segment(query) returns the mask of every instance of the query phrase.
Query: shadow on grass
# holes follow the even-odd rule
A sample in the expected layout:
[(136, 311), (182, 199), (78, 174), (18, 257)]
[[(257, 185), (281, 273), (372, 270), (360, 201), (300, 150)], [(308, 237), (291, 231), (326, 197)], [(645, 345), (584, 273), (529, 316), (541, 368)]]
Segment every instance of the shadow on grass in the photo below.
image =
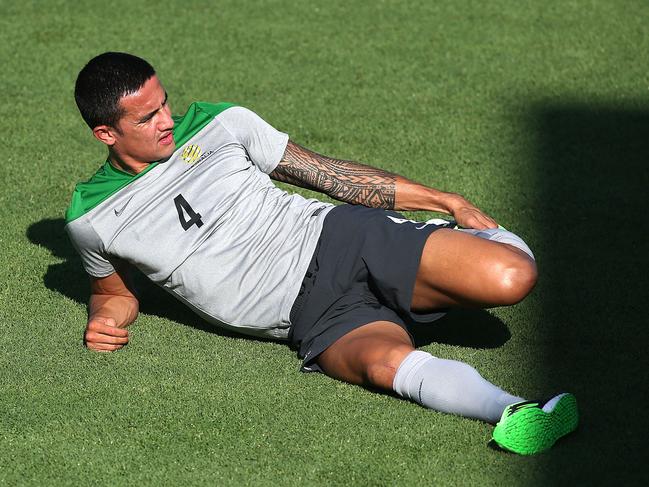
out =
[[(505, 343), (510, 337), (510, 333), (502, 321), (483, 310), (457, 310), (431, 325), (413, 325), (412, 332), (418, 347), (437, 342), (475, 348), (496, 348)], [(31, 225), (27, 231), (27, 236), (32, 243), (46, 247), (57, 257), (64, 262), (50, 265), (44, 278), (44, 283), (47, 288), (58, 292), (82, 304), (87, 303), (89, 293), (88, 278), (82, 267), (80, 259), (71, 244), (64, 230), (65, 221), (61, 219), (46, 219)], [(164, 318), (208, 332), (223, 336), (243, 338), (244, 336), (220, 329), (203, 320), (182, 304), (174, 299), (166, 292), (152, 283), (142, 274), (136, 271), (135, 285), (140, 304), (140, 312)], [(264, 340), (259, 338), (245, 336), (253, 340)]]
[(545, 239), (541, 247), (543, 271), (543, 363), (546, 368), (546, 386), (559, 386), (574, 390), (580, 403), (581, 419), (578, 433), (552, 452), (552, 465), (543, 485), (566, 484), (649, 485), (646, 463), (647, 453), (645, 435), (649, 428), (649, 417), (644, 414), (643, 405), (647, 397), (647, 322), (646, 302), (649, 289), (649, 219), (646, 208), (649, 201), (649, 112), (612, 109), (575, 104), (536, 107), (530, 120), (538, 137), (535, 184), (538, 192), (538, 222)]
[(421, 347), (434, 342), (476, 349), (490, 349), (500, 347), (510, 339), (511, 335), (508, 328), (500, 319), (481, 309), (454, 309), (441, 319), (430, 324), (411, 324), (410, 329), (414, 339), (416, 347)]
[[(31, 225), (27, 231), (27, 237), (33, 243), (48, 248), (54, 256), (63, 259), (62, 263), (50, 265), (44, 277), (44, 283), (47, 288), (55, 291), (82, 304), (87, 304), (89, 295), (89, 279), (82, 266), (80, 258), (74, 249), (64, 229), (65, 221), (61, 219), (45, 219)], [(149, 281), (143, 274), (135, 269), (133, 277), (136, 292), (140, 301), (140, 312), (147, 314), (164, 318), (205, 331), (228, 337), (242, 337), (223, 329), (217, 328), (209, 324), (163, 290)]]

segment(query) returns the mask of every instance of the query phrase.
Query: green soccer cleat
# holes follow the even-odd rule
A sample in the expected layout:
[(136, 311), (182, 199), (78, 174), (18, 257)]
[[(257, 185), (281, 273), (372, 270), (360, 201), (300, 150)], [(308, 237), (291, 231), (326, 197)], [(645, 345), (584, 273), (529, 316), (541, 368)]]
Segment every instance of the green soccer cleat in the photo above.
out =
[(529, 455), (542, 452), (550, 448), (560, 438), (576, 429), (578, 424), (578, 414), (576, 398), (571, 393), (563, 393), (552, 398), (543, 405), (537, 401), (525, 401), (512, 404), (506, 407), (500, 420), (493, 431), (493, 440), (502, 448), (523, 455)]

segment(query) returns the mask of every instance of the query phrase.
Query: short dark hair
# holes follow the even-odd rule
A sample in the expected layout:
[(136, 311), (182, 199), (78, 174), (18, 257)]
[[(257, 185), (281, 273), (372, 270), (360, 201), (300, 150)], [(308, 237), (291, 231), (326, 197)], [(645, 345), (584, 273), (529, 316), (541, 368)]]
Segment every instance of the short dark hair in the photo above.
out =
[(75, 100), (82, 117), (91, 129), (101, 125), (107, 125), (117, 128), (117, 123), (124, 114), (119, 102), (122, 97), (136, 92), (155, 74), (155, 70), (148, 62), (141, 58), (127, 53), (113, 52), (106, 52), (91, 59), (79, 73), (75, 86)]

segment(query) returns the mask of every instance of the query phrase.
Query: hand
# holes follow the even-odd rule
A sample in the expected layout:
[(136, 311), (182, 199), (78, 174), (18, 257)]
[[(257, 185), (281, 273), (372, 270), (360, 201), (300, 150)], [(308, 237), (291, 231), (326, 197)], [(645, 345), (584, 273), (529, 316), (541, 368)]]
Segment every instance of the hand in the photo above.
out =
[(480, 230), (491, 228), (497, 228), (498, 224), (490, 217), (458, 194), (454, 199), (452, 207), (450, 209), (452, 214), (458, 225), (464, 228), (470, 228)]
[(116, 322), (113, 318), (95, 317), (88, 322), (84, 335), (84, 342), (87, 348), (97, 351), (105, 352), (118, 350), (128, 343), (128, 332), (126, 329), (117, 327)]

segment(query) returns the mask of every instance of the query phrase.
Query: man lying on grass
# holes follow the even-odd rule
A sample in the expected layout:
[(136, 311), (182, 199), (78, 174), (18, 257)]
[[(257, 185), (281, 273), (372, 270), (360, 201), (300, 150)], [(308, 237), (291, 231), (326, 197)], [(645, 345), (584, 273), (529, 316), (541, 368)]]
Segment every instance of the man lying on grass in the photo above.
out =
[[(225, 103), (192, 103), (184, 115), (172, 118), (166, 92), (151, 65), (138, 57), (122, 53), (105, 53), (92, 59), (79, 73), (75, 89), (76, 104), (95, 137), (108, 147), (108, 159), (89, 181), (77, 185), (66, 215), (66, 228), (92, 281), (85, 341), (88, 348), (100, 351), (118, 350), (129, 342), (126, 327), (138, 316), (138, 301), (129, 285), (128, 270), (132, 265), (212, 324), (242, 333), (287, 341), (298, 350), (305, 371), (317, 371), (346, 382), (390, 390), (425, 407), (496, 423), (493, 440), (505, 449), (524, 454), (541, 452), (578, 426), (576, 399), (570, 394), (560, 394), (547, 401), (526, 401), (493, 386), (468, 364), (439, 358), (414, 348), (407, 322), (431, 323), (453, 307), (493, 307), (518, 303), (532, 290), (537, 278), (534, 256), (525, 243), (459, 195), (432, 189), (376, 168), (319, 155), (293, 142), (248, 109)], [(277, 189), (271, 179), (317, 190), (345, 203), (338, 207)], [(428, 210), (452, 215), (454, 221), (411, 222), (392, 210)]]

